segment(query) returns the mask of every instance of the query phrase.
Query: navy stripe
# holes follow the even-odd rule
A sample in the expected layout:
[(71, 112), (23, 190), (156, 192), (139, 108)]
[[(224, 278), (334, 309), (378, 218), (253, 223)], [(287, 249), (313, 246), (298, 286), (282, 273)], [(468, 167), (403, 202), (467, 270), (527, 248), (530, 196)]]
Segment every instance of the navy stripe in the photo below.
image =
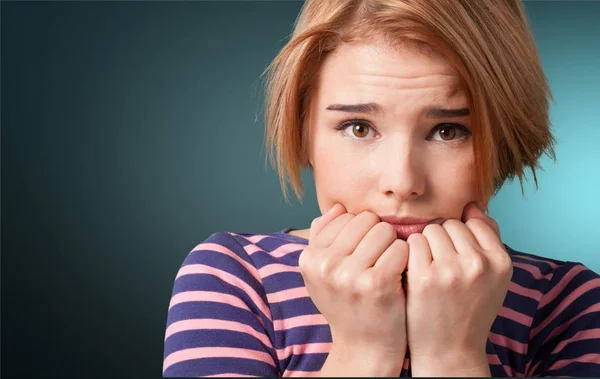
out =
[(257, 251), (252, 254), (255, 264), (257, 268), (261, 268), (267, 265), (276, 262), (288, 266), (294, 267), (298, 267), (298, 260), (300, 255), (303, 250), (296, 251), (290, 252), (280, 257), (276, 258), (271, 255), (267, 252), (263, 251)]
[(297, 272), (283, 272), (281, 273), (273, 274), (263, 279), (264, 286), (267, 288), (269, 293), (272, 293), (284, 290), (289, 289), (305, 286), (304, 281), (301, 274)]
[(600, 338), (595, 339), (589, 339), (577, 341), (570, 342), (565, 348), (558, 352), (549, 356), (548, 360), (555, 361), (561, 359), (574, 359), (586, 354), (593, 353), (597, 353), (597, 348), (600, 343)]
[[(291, 328), (285, 331), (276, 331), (276, 338), (284, 340), (287, 346), (292, 345), (312, 343), (328, 343), (332, 342), (332, 338), (329, 325), (317, 325), (313, 326), (307, 326)], [(278, 347), (282, 348), (283, 346)]]
[(201, 301), (196, 302), (190, 302), (177, 304), (172, 307), (169, 313), (167, 323), (167, 327), (176, 322), (194, 319), (202, 319), (200, 318), (234, 321), (242, 323), (249, 326), (258, 332), (265, 333), (265, 331), (256, 318), (256, 315), (250, 311), (233, 306), (229, 304), (209, 302)]
[(550, 285), (550, 280), (543, 278), (536, 279), (534, 275), (528, 271), (524, 269), (519, 267), (513, 266), (513, 272), (512, 281), (526, 288), (530, 288), (535, 289), (542, 290), (546, 288)]
[(562, 376), (585, 377), (600, 377), (600, 362), (589, 363), (579, 362), (573, 362), (557, 370), (547, 370), (544, 376)]
[(185, 349), (189, 349), (199, 347), (232, 347), (249, 349), (264, 352), (269, 351), (275, 360), (277, 359), (273, 349), (271, 349), (256, 338), (246, 333), (226, 330), (217, 330), (211, 329), (209, 330), (191, 330), (179, 332), (172, 335), (165, 341), (166, 350), (166, 355), (178, 350)]
[(507, 291), (506, 297), (504, 302), (504, 306), (526, 315), (530, 315), (534, 313), (538, 305), (538, 301), (529, 297), (518, 294), (511, 291)]
[(526, 326), (511, 319), (501, 316), (497, 316), (490, 330), (494, 333), (505, 336), (520, 342), (527, 343), (529, 342), (529, 335), (530, 329)]
[(307, 315), (318, 314), (320, 313), (314, 304), (311, 298), (307, 297), (299, 298), (276, 303), (272, 306), (272, 314), (273, 320), (280, 320), (298, 316)]
[(238, 256), (251, 265), (253, 265), (252, 259), (250, 257), (243, 248), (239, 241), (233, 236), (226, 232), (220, 232), (212, 234), (208, 239), (198, 246), (194, 247), (190, 254), (194, 252), (199, 251), (210, 250), (203, 247), (202, 245), (206, 243), (213, 243), (224, 247), (231, 251)]
[[(194, 264), (201, 264), (216, 268), (220, 270), (231, 274), (237, 277), (250, 286), (254, 291), (260, 295), (264, 294), (264, 288), (261, 282), (255, 278), (253, 274), (249, 272), (234, 258), (219, 252), (207, 250), (203, 250), (190, 253), (183, 266)], [(262, 300), (266, 301), (266, 297)]]
[[(242, 299), (242, 300), (249, 308), (249, 309), (258, 314), (267, 322), (269, 319), (254, 302), (248, 294), (242, 290), (210, 274), (189, 274), (181, 277), (176, 281), (174, 286), (176, 293), (179, 293), (187, 291), (212, 291), (221, 293), (234, 295)], [(268, 305), (268, 304), (265, 298), (265, 304)]]
[(314, 353), (312, 354), (308, 354), (294, 355), (287, 359), (281, 361), (281, 367), (286, 367), (286, 370), (311, 371), (320, 371), (324, 364), (328, 356), (328, 353)]
[(251, 359), (235, 358), (203, 358), (184, 361), (174, 364), (167, 369), (162, 377), (176, 377), (205, 376), (223, 373), (235, 373), (263, 377), (267, 376), (270, 377), (278, 376), (278, 369), (267, 363)]
[[(531, 352), (536, 352), (536, 355), (533, 360), (534, 364), (541, 360), (546, 360), (548, 356), (561, 340), (562, 341), (569, 338), (579, 331), (594, 328), (600, 328), (600, 312), (592, 312), (594, 313), (589, 313), (581, 317), (572, 323), (564, 332), (559, 334), (546, 342), (540, 347), (540, 343), (551, 333), (553, 329), (547, 328), (536, 337), (530, 345)], [(600, 345), (596, 345), (598, 346), (594, 352), (600, 353)]]

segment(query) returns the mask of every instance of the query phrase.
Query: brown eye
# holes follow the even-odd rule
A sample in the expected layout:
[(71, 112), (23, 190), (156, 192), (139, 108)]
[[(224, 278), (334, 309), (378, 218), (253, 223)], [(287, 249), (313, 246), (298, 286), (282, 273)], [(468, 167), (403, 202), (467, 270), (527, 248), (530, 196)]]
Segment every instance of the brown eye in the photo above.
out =
[(455, 138), (456, 134), (456, 129), (451, 126), (447, 126), (439, 129), (439, 133), (443, 140), (451, 140)]
[(363, 138), (367, 136), (369, 131), (369, 129), (367, 126), (359, 124), (354, 124), (352, 127), (352, 131), (355, 136), (361, 138)]

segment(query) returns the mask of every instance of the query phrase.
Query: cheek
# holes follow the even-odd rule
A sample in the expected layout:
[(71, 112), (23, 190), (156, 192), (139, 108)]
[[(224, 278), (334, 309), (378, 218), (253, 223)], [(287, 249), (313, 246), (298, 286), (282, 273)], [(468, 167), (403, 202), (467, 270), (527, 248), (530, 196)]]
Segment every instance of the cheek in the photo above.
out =
[(453, 208), (453, 210), (462, 212), (462, 208), (469, 202), (476, 199), (477, 195), (477, 184), (475, 174), (475, 167), (472, 154), (465, 154), (452, 160), (438, 161), (444, 163), (436, 169), (429, 172), (435, 173), (432, 183), (434, 195), (437, 199), (439, 203), (443, 203)]
[(373, 180), (369, 180), (368, 172), (369, 174), (368, 160), (363, 159), (348, 149), (344, 142), (330, 136), (327, 138), (320, 137), (315, 139), (312, 152), (314, 160), (313, 165), (314, 180), (319, 203), (326, 207), (333, 205), (334, 202), (339, 202), (348, 205), (354, 201), (351, 199), (359, 199), (364, 192), (368, 190), (369, 182), (372, 187)]

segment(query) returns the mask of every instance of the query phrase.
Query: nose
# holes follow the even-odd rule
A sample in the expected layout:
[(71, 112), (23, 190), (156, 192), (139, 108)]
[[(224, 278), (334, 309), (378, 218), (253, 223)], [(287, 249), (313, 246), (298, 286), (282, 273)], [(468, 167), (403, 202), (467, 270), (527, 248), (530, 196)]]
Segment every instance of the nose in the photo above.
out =
[(425, 182), (424, 163), (421, 156), (416, 148), (411, 148), (407, 143), (402, 146), (397, 146), (389, 151), (379, 160), (380, 168), (380, 191), (388, 197), (394, 197), (398, 202), (403, 202), (411, 198), (422, 196), (425, 189)]

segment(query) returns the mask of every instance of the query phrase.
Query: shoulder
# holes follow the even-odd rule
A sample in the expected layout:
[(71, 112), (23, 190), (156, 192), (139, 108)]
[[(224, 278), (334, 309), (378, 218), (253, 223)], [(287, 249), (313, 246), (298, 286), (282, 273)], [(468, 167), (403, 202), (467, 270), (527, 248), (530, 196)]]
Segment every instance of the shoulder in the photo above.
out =
[(528, 353), (529, 359), (525, 376), (553, 376), (557, 375), (578, 376), (586, 376), (600, 372), (600, 297), (600, 275), (589, 268), (584, 263), (565, 260), (559, 260), (514, 250), (508, 247), (508, 251), (513, 261), (514, 270), (511, 290), (537, 299), (529, 333)]
[(505, 247), (511, 258), (514, 267), (513, 282), (527, 288), (534, 288), (541, 291), (545, 294), (549, 292), (555, 293), (557, 288), (562, 288), (569, 282), (574, 281), (588, 281), (599, 278), (600, 276), (581, 262), (576, 262), (565, 260), (560, 260), (516, 250), (505, 244)]
[(220, 231), (212, 234), (189, 251), (182, 264), (179, 275), (190, 269), (196, 269), (216, 268), (230, 274), (235, 275), (251, 276), (255, 282), (261, 282), (264, 277), (286, 266), (297, 266), (297, 258), (299, 254), (306, 246), (305, 240), (279, 231), (267, 233), (257, 233), (226, 231)]

